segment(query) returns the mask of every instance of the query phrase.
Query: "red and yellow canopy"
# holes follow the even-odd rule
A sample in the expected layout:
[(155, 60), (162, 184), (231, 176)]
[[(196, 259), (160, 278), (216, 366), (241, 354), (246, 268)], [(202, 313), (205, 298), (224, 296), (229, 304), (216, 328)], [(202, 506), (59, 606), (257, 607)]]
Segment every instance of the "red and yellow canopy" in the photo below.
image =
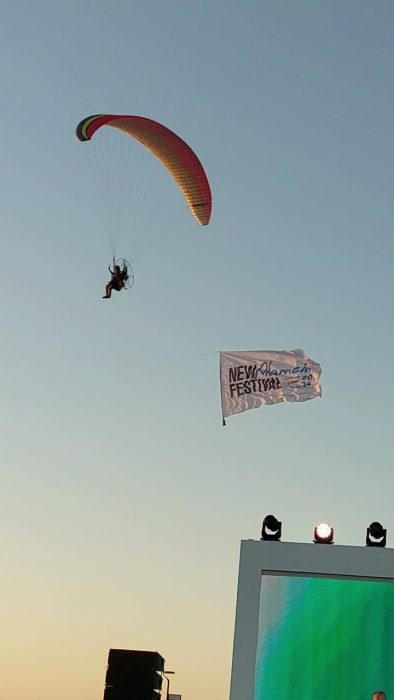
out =
[(77, 138), (81, 141), (87, 141), (91, 139), (96, 131), (103, 126), (109, 126), (123, 131), (130, 136), (136, 139), (156, 156), (172, 176), (181, 190), (196, 220), (202, 225), (207, 225), (210, 219), (212, 206), (212, 198), (208, 180), (201, 163), (195, 153), (179, 136), (163, 125), (148, 118), (138, 116), (101, 114), (87, 117), (80, 122), (76, 129)]

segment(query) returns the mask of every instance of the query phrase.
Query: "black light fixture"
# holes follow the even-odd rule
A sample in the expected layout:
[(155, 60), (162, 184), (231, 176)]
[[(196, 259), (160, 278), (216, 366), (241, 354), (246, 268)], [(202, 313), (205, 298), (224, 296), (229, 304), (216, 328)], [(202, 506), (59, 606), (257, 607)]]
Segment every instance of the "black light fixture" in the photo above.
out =
[(168, 677), (169, 674), (174, 675), (175, 673), (175, 671), (173, 671), (163, 670), (162, 673), (167, 682), (167, 689), (166, 696), (166, 700), (169, 700), (170, 695), (169, 690), (170, 692), (170, 680)]
[(326, 523), (319, 523), (314, 529), (314, 543), (323, 544), (333, 544), (334, 539), (334, 530), (331, 526)]
[(366, 545), (372, 547), (386, 547), (386, 540), (387, 530), (378, 522), (376, 521), (371, 523), (367, 530), (366, 541)]
[(280, 541), (281, 535), (282, 526), (282, 522), (278, 521), (276, 517), (270, 514), (264, 518), (262, 527), (261, 540), (270, 541)]

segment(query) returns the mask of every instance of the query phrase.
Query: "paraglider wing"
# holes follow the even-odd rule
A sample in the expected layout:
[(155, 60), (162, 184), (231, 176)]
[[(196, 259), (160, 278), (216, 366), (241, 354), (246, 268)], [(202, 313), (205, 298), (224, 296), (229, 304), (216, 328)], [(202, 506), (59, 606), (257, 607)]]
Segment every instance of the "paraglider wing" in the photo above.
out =
[(88, 117), (82, 120), (76, 128), (76, 135), (79, 140), (84, 141), (90, 140), (99, 128), (106, 125), (121, 130), (136, 139), (153, 153), (170, 173), (180, 188), (196, 220), (202, 225), (207, 225), (210, 219), (212, 206), (211, 192), (208, 180), (201, 163), (195, 153), (182, 139), (169, 129), (161, 124), (148, 118), (137, 116), (101, 114)]

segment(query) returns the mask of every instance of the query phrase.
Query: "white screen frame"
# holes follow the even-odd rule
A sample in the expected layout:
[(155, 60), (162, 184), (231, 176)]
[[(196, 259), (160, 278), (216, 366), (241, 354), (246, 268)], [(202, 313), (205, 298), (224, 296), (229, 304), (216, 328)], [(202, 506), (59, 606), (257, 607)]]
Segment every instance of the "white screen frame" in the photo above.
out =
[(261, 581), (262, 574), (307, 576), (356, 579), (379, 581), (394, 582), (394, 549), (374, 547), (359, 547), (338, 545), (246, 540), (241, 542), (232, 667), (230, 694), (230, 700), (253, 700), (259, 616)]

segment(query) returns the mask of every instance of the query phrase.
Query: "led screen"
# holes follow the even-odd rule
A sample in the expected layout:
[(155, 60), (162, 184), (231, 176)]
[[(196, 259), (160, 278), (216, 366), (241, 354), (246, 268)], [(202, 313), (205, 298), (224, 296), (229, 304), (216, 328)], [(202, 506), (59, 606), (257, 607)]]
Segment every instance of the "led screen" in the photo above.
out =
[(385, 692), (388, 700), (394, 700), (394, 583), (390, 582), (277, 575), (262, 575), (254, 691), (254, 700), (371, 700), (373, 692), (380, 690)]

